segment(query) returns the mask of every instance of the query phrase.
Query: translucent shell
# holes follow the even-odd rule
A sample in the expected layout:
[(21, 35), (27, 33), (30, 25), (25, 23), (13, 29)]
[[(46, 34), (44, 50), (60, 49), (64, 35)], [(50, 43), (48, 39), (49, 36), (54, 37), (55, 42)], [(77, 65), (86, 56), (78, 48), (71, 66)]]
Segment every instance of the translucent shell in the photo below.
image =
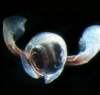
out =
[(30, 40), (25, 49), (25, 55), (27, 55), (26, 59), (24, 55), (21, 55), (22, 63), (25, 70), (28, 74), (34, 78), (38, 78), (42, 76), (43, 77), (45, 78), (45, 83), (49, 83), (59, 76), (61, 73), (64, 67), (67, 57), (66, 58), (67, 54), (67, 50), (66, 52), (67, 48), (66, 45), (63, 39), (58, 35), (54, 33), (47, 32), (43, 32), (38, 34)]

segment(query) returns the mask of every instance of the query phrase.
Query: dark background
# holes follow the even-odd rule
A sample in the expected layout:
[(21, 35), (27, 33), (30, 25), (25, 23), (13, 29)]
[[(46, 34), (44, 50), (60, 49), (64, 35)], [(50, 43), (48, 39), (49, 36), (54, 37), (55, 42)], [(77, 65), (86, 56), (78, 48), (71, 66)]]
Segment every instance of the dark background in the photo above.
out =
[[(28, 21), (27, 20), (26, 27), (26, 32), (24, 36), (23, 36), (16, 42), (18, 46), (19, 47), (23, 49), (31, 38), (36, 34), (40, 32), (47, 31), (54, 32), (62, 36), (66, 42), (68, 47), (68, 55), (73, 55), (78, 53), (79, 51), (78, 42), (81, 36), (84, 29), (89, 26), (92, 25), (96, 24), (100, 24), (100, 2), (95, 1), (91, 1), (69, 2), (64, 2), (59, 1), (59, 2), (55, 1), (47, 2), (44, 1), (40, 2), (19, 2), (15, 1), (13, 2), (8, 2), (10, 3), (5, 2), (2, 4), (0, 17), (1, 15), (1, 29), (2, 29), (2, 25), (3, 19), (4, 19), (9, 16), (16, 15), (20, 15), (26, 17)], [(63, 72), (56, 80), (49, 84), (45, 85), (43, 79), (39, 79), (37, 80), (32, 78), (24, 72), (20, 59), (13, 55), (7, 48), (3, 40), (2, 30), (0, 34), (0, 38), (1, 48), (0, 46), (1, 52), (1, 57), (0, 68), (1, 72), (0, 77), (0, 83), (1, 89), (0, 93), (3, 93), (0, 95), (9, 95), (7, 94), (14, 95), (45, 95), (49, 94), (53, 95), (57, 94), (66, 95), (99, 95), (100, 93), (100, 76), (99, 78), (100, 72), (100, 53), (99, 53), (87, 64), (80, 66), (73, 67), (69, 66), (66, 66)]]

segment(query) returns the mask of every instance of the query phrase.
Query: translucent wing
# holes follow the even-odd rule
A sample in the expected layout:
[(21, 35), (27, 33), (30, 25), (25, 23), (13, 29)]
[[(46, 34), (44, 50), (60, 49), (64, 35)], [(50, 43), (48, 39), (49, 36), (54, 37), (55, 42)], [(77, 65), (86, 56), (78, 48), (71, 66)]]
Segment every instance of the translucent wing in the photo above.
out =
[(80, 39), (79, 43), (80, 51), (78, 55), (76, 55), (68, 56), (67, 59), (66, 65), (74, 65), (72, 66), (77, 65), (81, 65), (86, 63), (90, 60), (99, 52), (100, 48), (100, 25), (93, 25), (85, 29), (81, 38)]
[(3, 34), (5, 42), (10, 51), (14, 54), (18, 56), (19, 56), (19, 53), (23, 53), (22, 50), (21, 50), (16, 46), (15, 41), (17, 39), (21, 36), (23, 35), (25, 28), (24, 29), (24, 24), (26, 21), (27, 20), (23, 17), (16, 16), (12, 16), (7, 18), (6, 18), (3, 23)]

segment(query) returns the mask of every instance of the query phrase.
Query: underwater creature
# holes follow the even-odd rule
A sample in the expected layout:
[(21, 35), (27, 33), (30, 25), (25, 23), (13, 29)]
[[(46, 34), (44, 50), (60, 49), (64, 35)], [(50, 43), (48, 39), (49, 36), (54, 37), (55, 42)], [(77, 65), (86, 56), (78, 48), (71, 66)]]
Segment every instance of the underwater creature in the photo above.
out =
[(10, 16), (12, 17), (7, 17), (3, 22), (3, 34), (4, 40), (9, 50), (15, 55), (20, 57), (22, 62), (22, 65), (26, 73), (30, 75), (32, 77), (36, 79), (40, 78), (44, 78), (45, 82), (45, 84), (51, 83), (54, 80), (61, 74), (64, 68), (64, 66), (76, 66), (88, 63), (88, 61), (94, 57), (99, 51), (100, 47), (100, 25), (92, 25), (86, 28), (83, 32), (82, 36), (79, 41), (79, 45), (80, 49), (79, 53), (76, 55), (68, 56), (68, 52), (66, 43), (65, 42), (62, 37), (61, 38), (58, 34), (50, 32), (42, 32), (38, 34), (37, 34), (31, 39), (27, 45), (26, 44), (25, 50), (22, 50), (18, 47), (17, 46), (15, 42), (18, 39), (25, 33), (25, 26), (24, 26), (27, 20), (26, 18), (19, 16)]

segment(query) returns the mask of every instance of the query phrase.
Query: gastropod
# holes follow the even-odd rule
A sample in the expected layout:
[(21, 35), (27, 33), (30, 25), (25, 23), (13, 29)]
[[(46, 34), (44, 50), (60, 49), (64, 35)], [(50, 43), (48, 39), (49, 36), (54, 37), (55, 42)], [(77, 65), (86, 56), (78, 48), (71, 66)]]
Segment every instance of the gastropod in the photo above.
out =
[(9, 50), (15, 55), (20, 57), (22, 62), (22, 65), (26, 73), (32, 77), (36, 79), (40, 78), (44, 78), (46, 84), (50, 83), (54, 80), (61, 74), (63, 70), (65, 65), (76, 66), (81, 65), (86, 63), (96, 55), (100, 48), (100, 26), (98, 25), (94, 25), (89, 27), (84, 30), (82, 37), (81, 37), (79, 42), (80, 48), (80, 52), (76, 55), (74, 55), (68, 56), (67, 44), (65, 42), (62, 37), (55, 33), (49, 32), (42, 32), (38, 34), (37, 34), (33, 37), (31, 39), (26, 46), (24, 50), (22, 50), (17, 46), (15, 41), (21, 37), (25, 32), (25, 24), (27, 20), (26, 18), (19, 16), (12, 16), (5, 19), (4, 18), (3, 25), (3, 34), (4, 40)]

